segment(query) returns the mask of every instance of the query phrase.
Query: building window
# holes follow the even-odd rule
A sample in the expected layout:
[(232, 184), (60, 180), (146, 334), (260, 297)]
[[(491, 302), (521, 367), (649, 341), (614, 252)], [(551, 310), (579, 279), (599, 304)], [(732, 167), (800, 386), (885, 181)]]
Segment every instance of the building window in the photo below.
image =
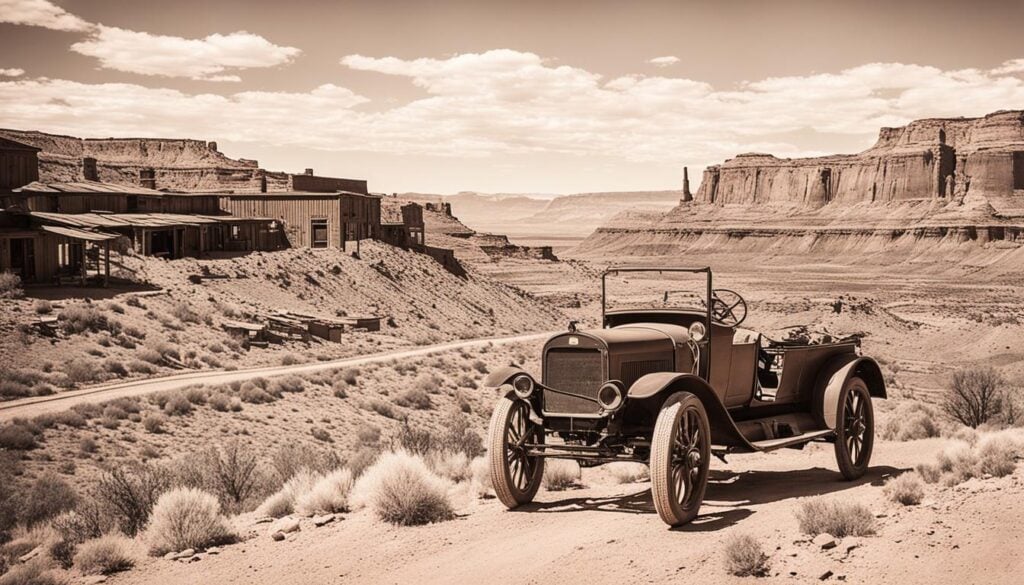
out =
[(236, 239), (234, 240), (240, 239), (240, 225), (230, 225), (230, 235), (231, 239)]
[(311, 222), (311, 246), (314, 248), (326, 248), (328, 245), (328, 221), (325, 219), (313, 219)]

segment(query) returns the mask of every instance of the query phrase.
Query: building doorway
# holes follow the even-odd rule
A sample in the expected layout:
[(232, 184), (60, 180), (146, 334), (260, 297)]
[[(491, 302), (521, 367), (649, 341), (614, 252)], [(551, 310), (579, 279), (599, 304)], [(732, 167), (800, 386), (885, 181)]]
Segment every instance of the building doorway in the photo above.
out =
[(316, 248), (324, 248), (328, 247), (329, 240), (328, 233), (328, 219), (311, 219), (311, 247)]
[(14, 238), (10, 240), (10, 249), (11, 271), (19, 275), (23, 282), (34, 281), (36, 276), (35, 263), (34, 239), (30, 238)]
[(1024, 190), (1024, 152), (1018, 151), (1013, 153), (1013, 190)]

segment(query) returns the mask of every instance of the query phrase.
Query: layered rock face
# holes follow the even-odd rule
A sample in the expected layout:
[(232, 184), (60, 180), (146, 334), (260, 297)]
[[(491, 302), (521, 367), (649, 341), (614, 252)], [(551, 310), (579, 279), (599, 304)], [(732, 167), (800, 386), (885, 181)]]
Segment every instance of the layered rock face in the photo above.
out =
[(245, 193), (289, 190), (291, 178), (287, 173), (270, 172), (260, 168), (257, 161), (229, 158), (218, 151), (215, 142), (191, 140), (140, 138), (110, 139), (84, 139), (38, 132), (0, 129), (0, 136), (39, 148), (40, 180), (47, 182), (70, 182), (84, 180), (83, 159), (95, 158), (99, 181), (139, 185), (153, 188), (189, 192), (226, 192)]
[(916, 258), (924, 251), (968, 243), (1008, 250), (1024, 243), (1024, 111), (1002, 111), (980, 118), (934, 119), (919, 120), (899, 128), (883, 128), (875, 145), (862, 153), (799, 159), (780, 159), (768, 154), (744, 154), (704, 170), (702, 182), (692, 202), (683, 201), (667, 214), (632, 216), (602, 227), (574, 251), (579, 256), (626, 255), (662, 255), (690, 251), (730, 251), (848, 254), (875, 249), (913, 249)]

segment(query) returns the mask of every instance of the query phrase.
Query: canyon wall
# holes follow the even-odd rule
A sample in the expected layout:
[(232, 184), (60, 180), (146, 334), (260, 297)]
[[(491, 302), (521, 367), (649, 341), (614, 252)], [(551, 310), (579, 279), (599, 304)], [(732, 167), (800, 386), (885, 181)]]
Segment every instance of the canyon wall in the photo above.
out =
[(859, 154), (783, 160), (768, 154), (742, 154), (704, 171), (701, 184), (692, 201), (683, 201), (668, 213), (626, 215), (600, 228), (570, 253), (579, 257), (654, 256), (691, 252), (709, 253), (735, 251), (856, 257), (858, 251), (883, 250), (919, 259), (931, 254), (935, 258), (978, 256), (951, 252), (956, 248), (970, 246), (1002, 250), (996, 256), (1004, 256), (1024, 243), (1024, 111), (1000, 111), (981, 118), (923, 119), (898, 128), (883, 128), (875, 145)]

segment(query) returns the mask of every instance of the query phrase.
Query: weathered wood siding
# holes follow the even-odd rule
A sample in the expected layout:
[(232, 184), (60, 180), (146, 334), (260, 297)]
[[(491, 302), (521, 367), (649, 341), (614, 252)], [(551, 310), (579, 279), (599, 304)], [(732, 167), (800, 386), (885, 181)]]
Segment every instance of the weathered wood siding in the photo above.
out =
[(341, 224), (339, 200), (337, 195), (327, 196), (298, 195), (294, 196), (268, 196), (256, 194), (252, 195), (235, 195), (222, 197), (220, 207), (236, 217), (264, 217), (281, 221), (288, 241), (292, 247), (311, 247), (311, 220), (316, 219), (326, 219), (328, 223), (329, 247), (341, 247)]
[(0, 149), (0, 190), (15, 189), (39, 180), (37, 156), (35, 152), (16, 150)]

